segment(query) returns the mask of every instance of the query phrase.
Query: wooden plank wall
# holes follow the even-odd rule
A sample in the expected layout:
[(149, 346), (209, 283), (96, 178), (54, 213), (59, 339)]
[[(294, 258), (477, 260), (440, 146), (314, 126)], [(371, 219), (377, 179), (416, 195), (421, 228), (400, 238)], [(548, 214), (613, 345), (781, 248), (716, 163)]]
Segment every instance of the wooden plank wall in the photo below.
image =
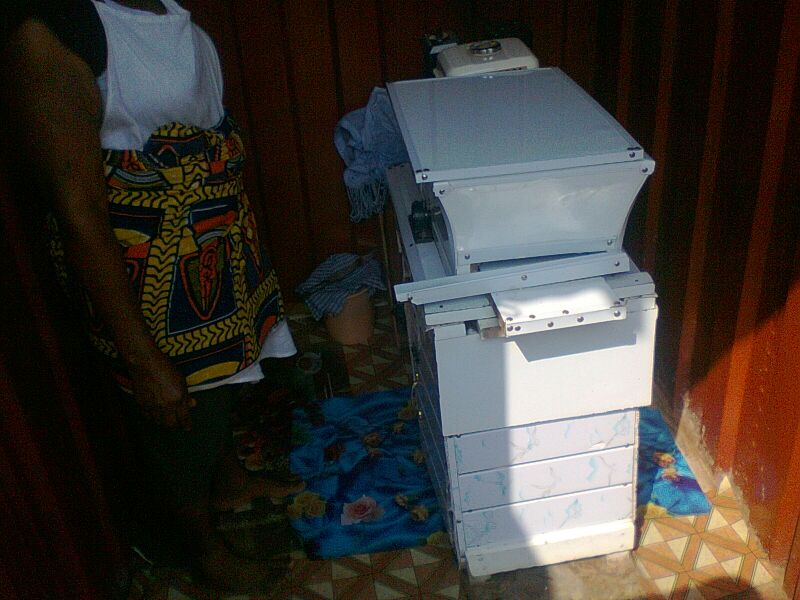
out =
[(731, 472), (750, 508), (752, 521), (774, 560), (790, 560), (786, 588), (791, 593), (797, 584), (800, 560), (792, 545), (797, 521), (800, 473), (800, 382), (798, 371), (800, 313), (795, 305), (798, 293), (798, 152), (799, 146), (797, 72), (800, 43), (800, 15), (797, 0), (766, 4), (740, 1), (705, 3), (670, 1), (660, 3), (624, 2), (619, 34), (617, 97), (606, 104), (658, 161), (657, 171), (632, 215), (626, 243), (633, 256), (656, 277), (661, 311), (657, 342), (656, 383), (671, 396), (676, 417), (687, 407), (699, 417), (707, 445), (720, 468)]
[[(631, 53), (619, 52), (619, 73), (631, 75), (618, 81), (615, 114), (655, 157), (659, 166), (632, 215), (626, 243), (633, 256), (656, 277), (661, 311), (657, 342), (656, 383), (671, 396), (676, 417), (687, 407), (700, 418), (705, 442), (720, 468), (732, 473), (750, 508), (750, 518), (774, 560), (790, 560), (785, 589), (793, 594), (800, 571), (800, 556), (792, 547), (800, 506), (800, 380), (798, 370), (800, 314), (797, 307), (800, 216), (798, 200), (798, 113), (797, 72), (800, 47), (800, 3), (794, 0), (766, 4), (741, 1), (706, 3), (671, 1), (660, 3), (624, 2), (618, 38)], [(635, 70), (645, 61), (647, 74)]]
[(423, 71), (422, 35), (444, 29), (453, 30), (464, 39), (476, 39), (494, 23), (519, 23), (535, 31), (533, 47), (543, 64), (561, 66), (586, 89), (593, 90), (596, 68), (598, 3), (589, 1), (536, 3), (447, 0), (238, 0), (234, 1), (186, 0), (185, 4), (218, 44), (226, 80), (226, 104), (247, 129), (251, 161), (247, 173), (247, 186), (261, 214), (261, 236), (270, 249), (285, 295), (292, 301), (294, 288), (329, 254), (348, 251), (364, 252), (377, 247), (379, 237), (376, 219), (355, 225), (349, 221), (349, 207), (342, 182), (343, 165), (333, 147), (333, 132), (337, 122), (345, 113), (365, 105), (373, 88), (387, 81), (420, 77)]

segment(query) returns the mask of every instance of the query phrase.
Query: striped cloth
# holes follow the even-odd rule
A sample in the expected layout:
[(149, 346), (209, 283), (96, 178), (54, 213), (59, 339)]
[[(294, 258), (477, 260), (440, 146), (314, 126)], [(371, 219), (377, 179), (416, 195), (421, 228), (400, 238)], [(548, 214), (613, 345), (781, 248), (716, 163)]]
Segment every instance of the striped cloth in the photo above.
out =
[(324, 315), (340, 313), (348, 296), (365, 288), (369, 289), (370, 297), (377, 290), (386, 290), (380, 263), (372, 255), (362, 256), (345, 253), (331, 255), (313, 271), (307, 280), (297, 287), (296, 291), (305, 301), (316, 320), (320, 320)]

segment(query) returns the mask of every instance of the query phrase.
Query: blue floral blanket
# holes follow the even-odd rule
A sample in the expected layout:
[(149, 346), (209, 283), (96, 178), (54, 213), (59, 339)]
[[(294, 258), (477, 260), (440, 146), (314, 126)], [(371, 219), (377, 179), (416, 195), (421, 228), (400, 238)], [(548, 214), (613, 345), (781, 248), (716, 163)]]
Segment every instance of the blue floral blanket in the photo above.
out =
[(426, 470), (424, 454), (421, 449), (417, 413), (408, 388), (353, 397), (334, 397), (321, 402), (320, 410), (312, 415), (301, 409), (294, 411), (293, 446), (290, 458), (291, 471), (306, 481), (306, 489), (291, 500), (288, 511), (294, 528), (304, 541), (307, 554), (313, 558), (326, 558), (412, 547), (442, 541), (444, 526), (438, 503)]
[(658, 410), (651, 408), (642, 408), (640, 412), (637, 502), (640, 510), (651, 516), (666, 514), (680, 516), (709, 513), (711, 507), (684, 457), (678, 448), (666, 423)]

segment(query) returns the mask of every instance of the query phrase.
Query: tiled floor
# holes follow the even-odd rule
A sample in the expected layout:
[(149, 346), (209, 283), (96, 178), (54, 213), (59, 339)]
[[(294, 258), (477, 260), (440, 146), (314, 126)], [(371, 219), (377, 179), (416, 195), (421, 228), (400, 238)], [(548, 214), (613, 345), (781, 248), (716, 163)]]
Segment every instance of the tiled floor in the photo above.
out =
[(293, 568), (289, 579), (276, 594), (275, 598), (332, 599), (383, 600), (406, 598), (424, 598), (432, 600), (451, 600), (467, 597), (460, 594), (459, 573), (453, 565), (452, 554), (449, 548), (426, 547), (362, 555), (325, 561), (299, 561)]
[(633, 555), (648, 592), (656, 596), (678, 599), (704, 598), (708, 600), (732, 597), (785, 598), (779, 584), (783, 573), (768, 561), (756, 538), (752, 535), (726, 477), (716, 491), (706, 492), (713, 506), (710, 515), (691, 517), (659, 517), (645, 520), (638, 548)]
[[(230, 596), (241, 600), (267, 598), (321, 600), (457, 599), (466, 598), (499, 600), (532, 598), (555, 599), (632, 599), (636, 598), (682, 600), (729, 598), (785, 599), (780, 587), (782, 572), (770, 564), (749, 528), (726, 479), (716, 491), (708, 475), (705, 482), (698, 476), (714, 507), (709, 516), (675, 518), (650, 514), (643, 518), (639, 546), (636, 552), (502, 574), (480, 581), (471, 580), (459, 571), (449, 546), (441, 545), (319, 561), (300, 558), (294, 562), (288, 577), (271, 594), (255, 596)], [(387, 305), (378, 305), (375, 333), (368, 344), (342, 348), (352, 395), (409, 385), (407, 353), (396, 346), (397, 334)], [(138, 577), (131, 598), (167, 600), (208, 600), (221, 597), (190, 582), (185, 573), (152, 569)], [(291, 326), (300, 349), (331, 345), (323, 328), (302, 310), (292, 315)], [(687, 457), (695, 470), (708, 473), (689, 452)]]

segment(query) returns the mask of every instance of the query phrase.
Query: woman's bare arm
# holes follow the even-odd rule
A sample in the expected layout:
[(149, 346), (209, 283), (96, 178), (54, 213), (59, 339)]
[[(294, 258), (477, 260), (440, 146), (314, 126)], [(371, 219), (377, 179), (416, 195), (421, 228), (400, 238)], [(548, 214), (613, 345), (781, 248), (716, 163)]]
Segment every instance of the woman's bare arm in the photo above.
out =
[(100, 94), (90, 69), (80, 58), (64, 47), (45, 25), (30, 19), (13, 33), (5, 58), (5, 71), (10, 80), (6, 88), (17, 140), (42, 178), (40, 182), (51, 197), (58, 217), (68, 259), (81, 278), (96, 310), (111, 332), (133, 380), (135, 398), (142, 410), (164, 425), (190, 427), (189, 411), (192, 401), (188, 395), (185, 380), (171, 362), (157, 347), (149, 332), (131, 288), (118, 245), (111, 230), (99, 135), (102, 113)]

